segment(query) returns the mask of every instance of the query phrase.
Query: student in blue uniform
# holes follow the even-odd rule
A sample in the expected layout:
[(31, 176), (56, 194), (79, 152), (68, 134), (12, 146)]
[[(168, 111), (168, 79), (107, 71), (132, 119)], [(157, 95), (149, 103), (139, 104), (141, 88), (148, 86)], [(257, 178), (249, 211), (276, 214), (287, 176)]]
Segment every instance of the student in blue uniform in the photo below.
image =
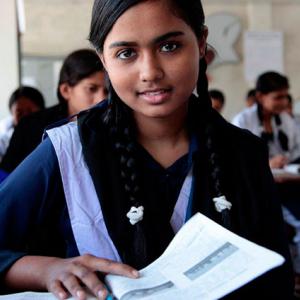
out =
[[(62, 300), (69, 294), (85, 300), (84, 286), (101, 300), (108, 294), (101, 280), (102, 273), (111, 273), (137, 278), (137, 270), (149, 264), (162, 253), (183, 223), (198, 211), (240, 235), (281, 254), (287, 259), (283, 266), (271, 271), (229, 295), (227, 299), (254, 299), (260, 297), (290, 299), (293, 289), (289, 257), (283, 230), (280, 207), (273, 193), (273, 180), (268, 166), (267, 149), (259, 138), (228, 123), (212, 109), (207, 86), (205, 54), (207, 32), (201, 1), (159, 0), (140, 1), (126, 0), (95, 0), (90, 35), (90, 40), (95, 47), (110, 78), (109, 99), (94, 108), (80, 114), (77, 121), (48, 131), (48, 137), (11, 175), (0, 187), (0, 269), (2, 289), (17, 290), (49, 290)], [(199, 97), (192, 95), (195, 86)]]
[(105, 84), (105, 76), (103, 66), (97, 54), (92, 49), (81, 49), (71, 52), (64, 60), (59, 75), (57, 90), (57, 96), (59, 103), (40, 112), (31, 115), (25, 118), (16, 126), (7, 150), (0, 164), (0, 168), (8, 174), (12, 172), (41, 142), (44, 129), (48, 126), (54, 123), (71, 116), (94, 105), (107, 97), (107, 90)]

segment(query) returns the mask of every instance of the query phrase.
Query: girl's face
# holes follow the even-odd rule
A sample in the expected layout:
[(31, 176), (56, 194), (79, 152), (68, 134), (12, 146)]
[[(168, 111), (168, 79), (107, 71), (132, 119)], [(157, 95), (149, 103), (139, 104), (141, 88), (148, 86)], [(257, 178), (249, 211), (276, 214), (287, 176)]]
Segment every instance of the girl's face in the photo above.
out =
[(196, 85), (198, 77), (199, 61), (205, 52), (207, 31), (203, 34), (203, 38), (199, 41), (190, 27), (181, 19), (174, 15), (166, 1), (151, 0), (143, 2), (134, 6), (121, 15), (106, 38), (104, 43), (103, 52), (100, 56), (115, 90), (121, 99), (139, 116), (164, 118), (182, 110), (187, 105), (187, 101)]
[(78, 82), (75, 86), (71, 86), (66, 83), (60, 84), (60, 91), (62, 95), (67, 102), (68, 106), (68, 113), (70, 116), (75, 114), (92, 106), (105, 99), (107, 95), (105, 84), (105, 79), (104, 72), (99, 71), (86, 78), (85, 78)]
[(29, 98), (22, 96), (13, 104), (11, 108), (11, 112), (13, 117), (13, 121), (14, 125), (17, 125), (19, 123), (20, 119), (34, 112), (36, 112), (40, 110), (41, 108), (37, 105)]
[(288, 104), (288, 89), (281, 89), (283, 90), (274, 91), (266, 94), (258, 93), (257, 94), (257, 98), (259, 102), (262, 106), (264, 111), (270, 114), (278, 114), (284, 111), (286, 108)]

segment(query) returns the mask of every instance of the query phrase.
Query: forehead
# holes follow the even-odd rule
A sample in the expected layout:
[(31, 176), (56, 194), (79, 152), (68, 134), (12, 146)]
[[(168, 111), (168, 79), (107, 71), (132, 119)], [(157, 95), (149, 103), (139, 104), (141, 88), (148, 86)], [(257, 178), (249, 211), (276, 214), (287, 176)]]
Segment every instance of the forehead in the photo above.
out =
[(185, 22), (185, 21), (174, 14), (174, 8), (171, 7), (170, 1), (154, 0), (147, 1), (144, 1), (126, 10), (118, 19), (107, 36), (104, 45), (111, 42), (118, 40), (141, 42), (149, 38), (153, 38), (171, 31), (178, 31), (178, 30), (186, 32), (193, 33), (192, 29)]
[(18, 108), (20, 107), (34, 105), (36, 104), (29, 98), (25, 96), (22, 96), (18, 98), (18, 101), (14, 102), (16, 103), (13, 103), (12, 107), (18, 107)]

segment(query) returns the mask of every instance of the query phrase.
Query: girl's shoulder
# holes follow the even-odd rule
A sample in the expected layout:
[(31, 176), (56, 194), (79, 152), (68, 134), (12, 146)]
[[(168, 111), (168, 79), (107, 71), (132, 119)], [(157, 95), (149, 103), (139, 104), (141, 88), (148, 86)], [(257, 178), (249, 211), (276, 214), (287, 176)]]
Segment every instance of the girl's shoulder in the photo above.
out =
[(76, 115), (77, 119), (71, 122), (67, 119), (58, 122), (53, 124), (46, 129), (44, 137), (50, 137), (52, 142), (54, 138), (63, 141), (68, 141), (77, 143), (79, 142), (80, 134), (82, 128), (87, 128), (92, 131), (99, 127), (99, 125), (103, 123), (98, 121), (101, 120), (101, 117), (106, 110), (107, 106), (107, 101), (103, 101), (98, 104), (94, 106), (89, 109), (83, 111)]
[(232, 121), (233, 124), (239, 127), (243, 127), (244, 124), (244, 127), (247, 123), (252, 122), (256, 122), (257, 116), (257, 107), (255, 104), (254, 106), (247, 108), (244, 109), (236, 115), (235, 116)]
[(216, 135), (218, 140), (219, 139), (223, 147), (231, 148), (234, 152), (239, 151), (255, 151), (255, 149), (265, 149), (265, 145), (261, 138), (249, 131), (249, 130), (238, 127), (232, 124), (227, 121), (221, 116), (219, 114), (215, 114), (213, 120), (216, 131), (215, 129)]

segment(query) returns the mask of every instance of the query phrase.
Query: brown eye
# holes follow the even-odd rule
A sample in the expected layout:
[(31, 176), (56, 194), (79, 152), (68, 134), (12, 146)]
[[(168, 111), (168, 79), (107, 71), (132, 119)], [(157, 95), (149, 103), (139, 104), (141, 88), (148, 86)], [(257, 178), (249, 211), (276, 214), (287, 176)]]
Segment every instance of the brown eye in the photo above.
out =
[(172, 52), (179, 48), (179, 44), (177, 43), (171, 42), (169, 42), (161, 46), (161, 48), (160, 48), (162, 52)]
[(130, 49), (126, 49), (124, 50), (123, 50), (117, 53), (117, 57), (124, 60), (129, 59), (135, 56), (136, 56), (136, 52), (134, 50)]

